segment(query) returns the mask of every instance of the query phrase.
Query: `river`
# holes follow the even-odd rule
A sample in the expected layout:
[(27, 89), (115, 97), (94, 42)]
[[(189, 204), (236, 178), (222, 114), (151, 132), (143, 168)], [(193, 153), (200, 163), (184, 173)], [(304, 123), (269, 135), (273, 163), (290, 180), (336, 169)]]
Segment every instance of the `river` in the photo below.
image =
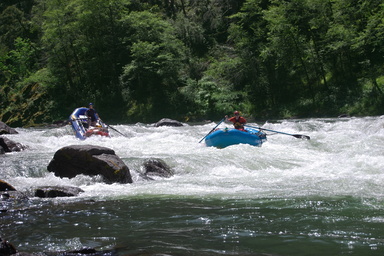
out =
[[(76, 139), (69, 127), (53, 128), (17, 128), (19, 134), (6, 137), (29, 146), (25, 151), (0, 155), (1, 178), (20, 191), (30, 191), (37, 186), (54, 185), (77, 186), (85, 191), (78, 196), (48, 199), (32, 198), (7, 205), (3, 201), (0, 207), (10, 210), (0, 212), (0, 236), (14, 244), (19, 251), (32, 253), (65, 251), (90, 248), (118, 255), (270, 255), (291, 256), (316, 255), (384, 255), (384, 116), (374, 117), (327, 119), (285, 120), (250, 125), (287, 133), (308, 135), (312, 140), (302, 140), (285, 134), (270, 134), (267, 141), (260, 147), (238, 145), (220, 149), (208, 147), (198, 142), (218, 123), (186, 124), (181, 127), (155, 127), (145, 124), (111, 125), (125, 136), (111, 130), (112, 138), (92, 137), (84, 141)], [(134, 180), (133, 184), (104, 184), (99, 177), (78, 176), (72, 179), (56, 177), (46, 169), (55, 152), (63, 146), (89, 144), (112, 148), (129, 168)], [(176, 172), (172, 178), (158, 178), (150, 182), (140, 179), (141, 165), (147, 158), (158, 158), (163, 160)]]

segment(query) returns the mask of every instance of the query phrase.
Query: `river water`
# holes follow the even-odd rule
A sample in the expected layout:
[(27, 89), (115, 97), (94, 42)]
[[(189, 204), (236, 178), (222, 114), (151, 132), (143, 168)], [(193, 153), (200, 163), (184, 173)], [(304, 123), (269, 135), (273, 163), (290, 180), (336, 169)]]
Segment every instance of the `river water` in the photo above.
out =
[[(0, 178), (11, 184), (19, 191), (28, 192), (37, 186), (54, 185), (76, 186), (86, 191), (75, 197), (44, 199), (34, 198), (0, 205), (6, 211), (0, 212), (0, 237), (12, 242), (19, 251), (34, 253), (64, 251), (90, 248), (118, 255), (152, 255), (157, 254), (182, 255), (384, 255), (384, 116), (376, 117), (329, 119), (281, 120), (276, 122), (251, 125), (293, 134), (302, 134), (310, 136), (312, 140), (301, 140), (289, 135), (273, 134), (267, 136), (268, 140), (260, 147), (237, 145), (223, 149), (209, 148), (198, 142), (218, 123), (186, 124), (182, 127), (155, 127), (143, 124), (125, 125), (111, 125), (127, 137), (111, 130), (111, 138), (92, 137), (84, 141), (77, 140), (68, 127), (57, 128), (29, 129), (17, 128), (19, 134), (7, 136), (30, 147), (26, 151), (0, 155)], [(47, 167), (57, 149), (74, 144), (90, 144), (112, 148), (129, 168), (134, 180), (132, 184), (104, 184), (99, 177), (78, 176), (72, 179), (56, 177), (47, 171)], [(172, 178), (158, 178), (150, 182), (140, 179), (141, 165), (147, 158), (158, 158), (163, 160), (176, 172)]]

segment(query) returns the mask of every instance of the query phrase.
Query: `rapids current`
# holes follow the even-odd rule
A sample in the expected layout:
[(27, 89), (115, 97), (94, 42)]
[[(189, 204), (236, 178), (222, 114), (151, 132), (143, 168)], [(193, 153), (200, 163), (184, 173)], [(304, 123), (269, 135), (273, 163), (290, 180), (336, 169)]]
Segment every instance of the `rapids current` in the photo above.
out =
[[(0, 208), (9, 209), (0, 213), (0, 236), (12, 242), (21, 252), (48, 252), (80, 249), (86, 247), (91, 247), (101, 251), (110, 251), (119, 255), (149, 253), (161, 253), (175, 255), (252, 255), (272, 254), (285, 255), (384, 255), (384, 116), (376, 117), (329, 119), (285, 120), (250, 125), (293, 134), (302, 134), (310, 136), (312, 140), (303, 140), (287, 135), (269, 133), (267, 141), (260, 147), (237, 145), (222, 149), (207, 147), (203, 143), (197, 143), (218, 123), (186, 124), (181, 127), (155, 127), (145, 124), (111, 125), (126, 137), (111, 130), (112, 137), (91, 137), (84, 141), (77, 140), (69, 127), (55, 128), (17, 128), (19, 134), (6, 137), (28, 146), (28, 150), (0, 155), (0, 177), (20, 191), (28, 191), (37, 186), (54, 185), (76, 186), (86, 191), (75, 197), (47, 199), (31, 198), (27, 201), (15, 202), (11, 205), (1, 202)], [(89, 144), (112, 148), (129, 168), (134, 180), (132, 184), (104, 184), (99, 177), (78, 176), (72, 179), (56, 177), (47, 171), (47, 167), (55, 152), (63, 146)], [(147, 158), (161, 158), (176, 172), (172, 178), (157, 178), (151, 182), (140, 179), (141, 165)]]

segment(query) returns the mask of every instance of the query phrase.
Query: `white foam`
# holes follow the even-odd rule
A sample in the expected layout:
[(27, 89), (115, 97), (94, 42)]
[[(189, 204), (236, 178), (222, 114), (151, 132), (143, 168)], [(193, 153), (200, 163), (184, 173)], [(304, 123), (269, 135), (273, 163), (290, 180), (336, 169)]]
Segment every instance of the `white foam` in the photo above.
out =
[[(148, 195), (203, 196), (237, 197), (241, 198), (322, 195), (347, 195), (379, 198), (384, 196), (384, 175), (382, 171), (384, 167), (384, 117), (367, 117), (365, 118), (333, 119), (317, 119), (286, 121), (275, 123), (266, 123), (263, 128), (294, 134), (303, 134), (312, 137), (309, 141), (298, 139), (292, 136), (280, 134), (269, 135), (268, 140), (260, 147), (245, 145), (237, 145), (222, 149), (205, 147), (204, 142), (198, 143), (217, 123), (178, 127), (154, 127), (141, 124), (131, 125), (118, 125), (112, 126), (127, 137), (111, 131), (112, 138), (100, 137), (92, 137), (84, 141), (77, 140), (66, 128), (48, 129), (17, 129), (21, 133), (10, 138), (30, 147), (26, 151), (0, 156), (0, 167), (4, 173), (2, 178), (21, 189), (26, 189), (34, 185), (71, 185), (78, 186), (85, 190), (84, 197), (122, 197)], [(160, 178), (150, 182), (135, 178), (135, 184), (103, 184), (100, 179), (81, 176), (71, 179), (59, 179), (46, 171), (47, 166), (56, 151), (62, 147), (75, 144), (90, 144), (112, 148), (131, 170), (133, 176), (137, 178), (141, 163), (148, 158), (161, 158), (176, 171), (176, 175), (171, 178)]]

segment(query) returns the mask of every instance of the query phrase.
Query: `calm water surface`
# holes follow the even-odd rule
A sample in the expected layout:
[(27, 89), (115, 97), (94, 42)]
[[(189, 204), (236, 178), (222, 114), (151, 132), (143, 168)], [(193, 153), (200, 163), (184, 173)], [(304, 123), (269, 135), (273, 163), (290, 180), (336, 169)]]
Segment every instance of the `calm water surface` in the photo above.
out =
[[(295, 120), (251, 125), (294, 134), (304, 134), (312, 137), (308, 141), (281, 134), (270, 135), (262, 147), (238, 145), (223, 149), (209, 148), (197, 142), (214, 127), (216, 123), (178, 127), (154, 127), (142, 124), (112, 126), (128, 136), (122, 136), (112, 130), (112, 138), (90, 138), (82, 142), (75, 138), (68, 127), (49, 129), (18, 129), (19, 135), (8, 135), (11, 139), (29, 146), (29, 150), (0, 156), (0, 178), (11, 184), (20, 191), (27, 192), (37, 186), (54, 185), (78, 186), (85, 191), (77, 197), (46, 199), (32, 198), (9, 203), (1, 202), (0, 208), (8, 210), (0, 214), (0, 236), (12, 242), (22, 252), (49, 252), (73, 250), (89, 247), (119, 255), (144, 255), (160, 253), (175, 255), (384, 255), (384, 116), (360, 118)], [(129, 168), (134, 180), (133, 184), (104, 184), (99, 177), (78, 176), (72, 179), (62, 179), (47, 172), (47, 166), (56, 151), (63, 146), (89, 144), (112, 148)], [(147, 158), (160, 158), (173, 168), (176, 174), (171, 178), (157, 178), (153, 181), (140, 180), (141, 165)]]

